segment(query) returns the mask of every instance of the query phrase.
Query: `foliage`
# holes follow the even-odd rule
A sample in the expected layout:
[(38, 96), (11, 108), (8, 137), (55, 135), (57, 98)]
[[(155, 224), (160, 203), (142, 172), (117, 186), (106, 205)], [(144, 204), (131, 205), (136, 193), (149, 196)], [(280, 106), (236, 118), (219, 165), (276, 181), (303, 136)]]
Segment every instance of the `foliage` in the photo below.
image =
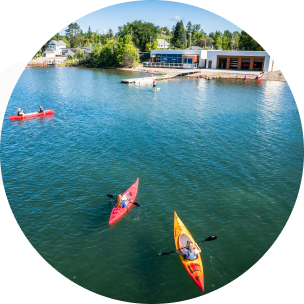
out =
[(243, 50), (261, 51), (264, 51), (264, 49), (248, 34), (244, 31), (242, 31), (239, 40), (239, 47)]
[[(70, 47), (76, 47), (79, 42), (79, 35), (82, 36), (80, 26), (76, 23), (73, 23), (69, 24), (67, 29), (65, 30), (66, 34), (66, 38), (70, 41)], [(78, 39), (76, 42), (75, 40), (77, 35)]]
[(138, 61), (139, 57), (138, 51), (136, 47), (134, 45), (132, 41), (132, 36), (130, 35), (126, 35), (122, 38), (120, 38), (117, 51), (117, 61), (120, 66), (125, 67), (130, 67), (132, 66)]
[(153, 40), (157, 39), (157, 35), (159, 27), (154, 25), (153, 23), (148, 22), (144, 22), (140, 20), (136, 20), (131, 23), (128, 23), (122, 26), (119, 26), (117, 35), (121, 38), (122, 38), (126, 35), (131, 35), (133, 43), (134, 43), (136, 47), (140, 49), (142, 51), (144, 51), (147, 43), (150, 42), (150, 36), (151, 36)]
[(145, 51), (148, 52), (152, 50), (156, 50), (160, 49), (158, 47), (158, 43), (157, 41), (153, 41), (150, 45), (150, 42), (146, 44), (146, 46)]

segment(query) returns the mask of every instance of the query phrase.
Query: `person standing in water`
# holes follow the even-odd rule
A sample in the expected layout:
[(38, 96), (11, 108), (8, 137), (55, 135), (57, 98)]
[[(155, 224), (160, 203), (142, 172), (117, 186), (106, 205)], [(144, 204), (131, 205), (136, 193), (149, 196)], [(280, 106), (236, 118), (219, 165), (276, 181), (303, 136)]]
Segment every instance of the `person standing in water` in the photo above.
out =
[(153, 90), (156, 90), (156, 81), (157, 80), (153, 79)]

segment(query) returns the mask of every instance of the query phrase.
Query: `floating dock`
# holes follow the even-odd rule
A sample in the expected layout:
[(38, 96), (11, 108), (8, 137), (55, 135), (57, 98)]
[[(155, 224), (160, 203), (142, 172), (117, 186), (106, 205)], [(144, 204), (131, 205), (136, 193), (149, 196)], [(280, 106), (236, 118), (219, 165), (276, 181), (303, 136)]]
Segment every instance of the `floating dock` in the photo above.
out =
[(151, 82), (152, 83), (154, 79), (158, 81), (159, 80), (164, 80), (177, 77), (180, 76), (184, 76), (189, 74), (200, 73), (201, 73), (201, 71), (193, 70), (186, 70), (188, 71), (178, 72), (179, 73), (165, 74), (168, 76), (164, 76), (160, 77), (160, 75), (156, 75), (154, 76), (137, 78), (127, 79), (121, 79), (121, 82), (124, 83), (147, 83)]

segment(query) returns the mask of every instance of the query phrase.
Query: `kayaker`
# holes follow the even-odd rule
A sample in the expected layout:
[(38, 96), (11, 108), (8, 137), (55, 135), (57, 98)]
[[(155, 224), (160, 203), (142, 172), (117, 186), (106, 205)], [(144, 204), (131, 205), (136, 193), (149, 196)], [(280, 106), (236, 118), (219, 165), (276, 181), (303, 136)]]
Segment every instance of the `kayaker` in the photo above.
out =
[(201, 250), (196, 243), (194, 244), (191, 242), (189, 242), (189, 256), (187, 256), (187, 260), (193, 260), (197, 259), (197, 254), (201, 252)]
[(41, 105), (40, 105), (38, 109), (39, 114), (40, 113), (43, 113), (44, 111)]
[(116, 208), (119, 207), (124, 208), (122, 207), (127, 207), (127, 206), (129, 202), (122, 199), (122, 198), (121, 194), (117, 194), (115, 202), (115, 206)]
[(19, 107), (17, 111), (17, 116), (24, 116), (23, 109), (22, 112), (20, 108)]

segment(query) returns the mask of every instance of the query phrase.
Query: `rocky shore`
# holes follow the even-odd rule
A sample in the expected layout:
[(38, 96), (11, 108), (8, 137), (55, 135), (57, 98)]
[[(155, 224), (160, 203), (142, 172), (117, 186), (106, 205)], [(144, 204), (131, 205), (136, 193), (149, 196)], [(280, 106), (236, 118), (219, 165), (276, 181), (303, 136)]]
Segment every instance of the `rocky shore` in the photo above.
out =
[[(209, 80), (216, 79), (242, 79), (246, 76), (248, 80), (255, 80), (260, 73), (261, 72), (250, 71), (246, 71), (226, 70), (228, 71), (209, 69), (197, 69), (197, 73), (193, 74), (190, 74), (185, 77), (201, 78)], [(121, 70), (125, 70), (137, 72), (144, 72), (159, 75), (168, 74), (168, 75), (184, 71), (181, 69), (156, 68), (153, 68), (144, 67), (140, 65), (135, 68), (121, 68)], [(262, 79), (264, 80), (277, 81), (286, 81), (283, 74), (279, 71), (269, 72), (265, 73)]]

